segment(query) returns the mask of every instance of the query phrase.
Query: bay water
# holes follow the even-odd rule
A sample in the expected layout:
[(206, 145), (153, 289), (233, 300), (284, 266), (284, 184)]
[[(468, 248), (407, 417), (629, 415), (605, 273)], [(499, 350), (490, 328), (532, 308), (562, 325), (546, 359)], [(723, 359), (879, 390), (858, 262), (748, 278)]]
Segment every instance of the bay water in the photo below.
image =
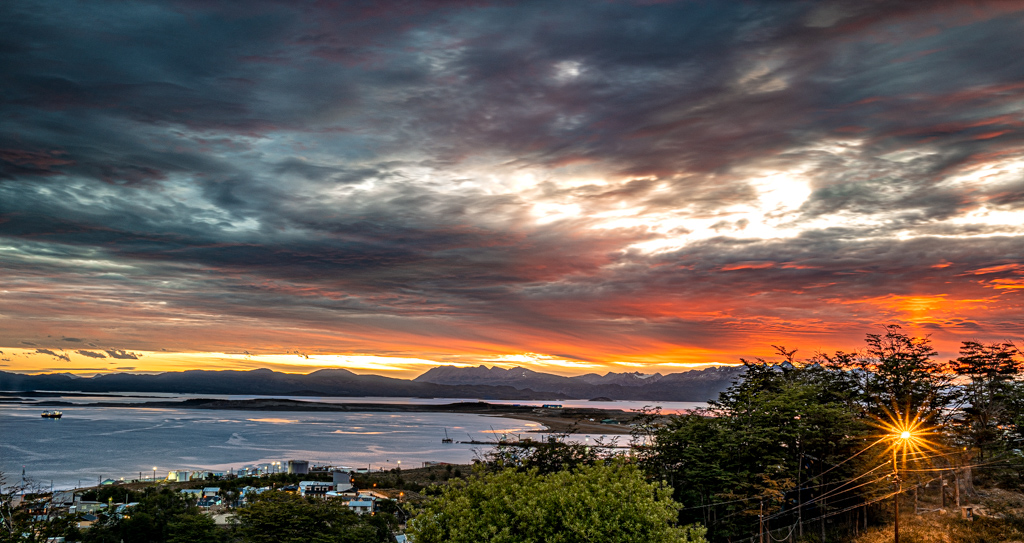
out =
[[(71, 396), (52, 398), (77, 404), (59, 408), (65, 415), (59, 420), (41, 418), (42, 407), (29, 404), (0, 404), (0, 468), (10, 485), (22, 481), (22, 474), (41, 489), (91, 486), (104, 479), (152, 478), (155, 467), (158, 478), (166, 477), (168, 470), (187, 469), (225, 471), (298, 459), (321, 465), (340, 465), (368, 469), (415, 468), (426, 462), (468, 463), (490, 449), (485, 445), (470, 445), (459, 441), (493, 441), (502, 434), (544, 437), (534, 432), (543, 428), (540, 423), (474, 414), (353, 412), (336, 413), (119, 407), (93, 407), (85, 404), (95, 402), (165, 400), (192, 396), (146, 393), (147, 399), (134, 395)], [(415, 403), (442, 404), (466, 399), (363, 398), (295, 398), (329, 402)], [(633, 409), (652, 402), (611, 402), (608, 406), (584, 402), (560, 402), (567, 406)], [(666, 410), (677, 410), (699, 405), (668, 403)], [(601, 437), (596, 435), (573, 436), (581, 443)], [(446, 431), (457, 443), (441, 443)], [(228, 399), (258, 398), (254, 396), (224, 396)], [(620, 443), (628, 442), (628, 436), (619, 436)]]

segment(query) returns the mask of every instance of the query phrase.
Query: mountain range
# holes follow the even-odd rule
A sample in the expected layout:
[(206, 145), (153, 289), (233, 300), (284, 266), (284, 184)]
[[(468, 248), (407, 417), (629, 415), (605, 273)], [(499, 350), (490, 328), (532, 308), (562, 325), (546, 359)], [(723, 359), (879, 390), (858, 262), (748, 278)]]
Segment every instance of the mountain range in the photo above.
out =
[(497, 386), (510, 386), (517, 389), (550, 392), (566, 398), (588, 398), (604, 397), (615, 400), (704, 401), (715, 398), (738, 379), (743, 370), (743, 366), (722, 366), (671, 374), (609, 373), (602, 375), (592, 373), (579, 376), (567, 377), (539, 372), (520, 367), (506, 368), (480, 366), (474, 367), (441, 366), (432, 368), (413, 381), (453, 386), (479, 386), (487, 384)]
[(714, 398), (738, 379), (744, 367), (726, 366), (670, 374), (610, 373), (567, 377), (534, 371), (526, 368), (470, 367), (439, 366), (411, 380), (372, 375), (360, 375), (344, 369), (325, 369), (306, 374), (292, 374), (263, 369), (244, 371), (222, 371), (194, 370), (156, 374), (119, 373), (82, 377), (65, 373), (32, 375), (0, 371), (0, 390), (12, 392), (39, 391), (72, 392), (111, 392), (357, 397), (399, 397), (466, 398), (518, 400), (588, 399), (675, 401), (704, 401)]

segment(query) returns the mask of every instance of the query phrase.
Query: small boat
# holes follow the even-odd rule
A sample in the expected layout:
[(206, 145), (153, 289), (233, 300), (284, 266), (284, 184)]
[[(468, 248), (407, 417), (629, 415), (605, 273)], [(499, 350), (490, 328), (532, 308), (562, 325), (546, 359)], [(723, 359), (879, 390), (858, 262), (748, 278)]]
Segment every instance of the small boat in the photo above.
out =
[(444, 430), (445, 434), (445, 438), (441, 440), (443, 444), (449, 444), (453, 443), (453, 439), (448, 436), (446, 428)]
[(41, 415), (42, 418), (60, 419), (62, 416), (62, 411), (44, 411)]

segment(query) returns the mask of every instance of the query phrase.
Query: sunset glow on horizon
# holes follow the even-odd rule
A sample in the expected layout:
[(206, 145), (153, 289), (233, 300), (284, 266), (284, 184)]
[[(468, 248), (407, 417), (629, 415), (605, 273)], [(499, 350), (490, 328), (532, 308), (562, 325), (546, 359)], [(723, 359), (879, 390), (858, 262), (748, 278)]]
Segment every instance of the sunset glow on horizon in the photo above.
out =
[(910, 335), (930, 336), (943, 359), (954, 357), (960, 342), (1024, 340), (1024, 2), (577, 2), (301, 3), (258, 0), (241, 5), (183, 0), (123, 3), (13, 1), (2, 6), (3, 119), (0, 126), (0, 371), (97, 373), (262, 368), (303, 374), (327, 367), (410, 379), (436, 365), (523, 367), (563, 375), (632, 371), (669, 373), (774, 356), (773, 344), (799, 349), (797, 357), (863, 347), (864, 335), (898, 323)]

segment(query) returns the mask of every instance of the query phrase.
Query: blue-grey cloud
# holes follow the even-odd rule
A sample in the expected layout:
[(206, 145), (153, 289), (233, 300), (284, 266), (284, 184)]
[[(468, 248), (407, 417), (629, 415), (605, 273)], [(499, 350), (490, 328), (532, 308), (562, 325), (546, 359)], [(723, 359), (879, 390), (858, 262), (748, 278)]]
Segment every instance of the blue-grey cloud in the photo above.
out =
[[(795, 329), (805, 319), (864, 327), (885, 319), (911, 319), (895, 297), (984, 299), (1006, 315), (922, 322), (928, 326), (1004, 335), (1020, 313), (1017, 284), (1021, 229), (1010, 218), (1024, 207), (1023, 157), (1024, 53), (1019, 35), (1024, 16), (1014, 3), (711, 1), (656, 3), (527, 2), (386, 4), (340, 3), (64, 2), (58, 7), (17, 0), (0, 5), (0, 243), (6, 251), (0, 269), (18, 285), (1, 303), (6, 313), (52, 319), (46, 333), (23, 325), (3, 341), (55, 347), (34, 333), (59, 334), (61, 321), (98, 317), (123, 336), (99, 338), (87, 325), (66, 332), (134, 349), (215, 348), (205, 339), (190, 345), (181, 331), (230, 322), (275, 329), (317, 329), (340, 338), (336, 348), (354, 348), (353, 327), (374, 338), (393, 334), (534, 349), (556, 334), (558, 345), (607, 341), (610, 352), (629, 353), (628, 337), (706, 348), (755, 328)], [(1001, 266), (994, 276), (972, 276), (974, 270)], [(112, 359), (136, 358), (128, 351), (108, 350)], [(515, 330), (513, 340), (490, 330)]]

